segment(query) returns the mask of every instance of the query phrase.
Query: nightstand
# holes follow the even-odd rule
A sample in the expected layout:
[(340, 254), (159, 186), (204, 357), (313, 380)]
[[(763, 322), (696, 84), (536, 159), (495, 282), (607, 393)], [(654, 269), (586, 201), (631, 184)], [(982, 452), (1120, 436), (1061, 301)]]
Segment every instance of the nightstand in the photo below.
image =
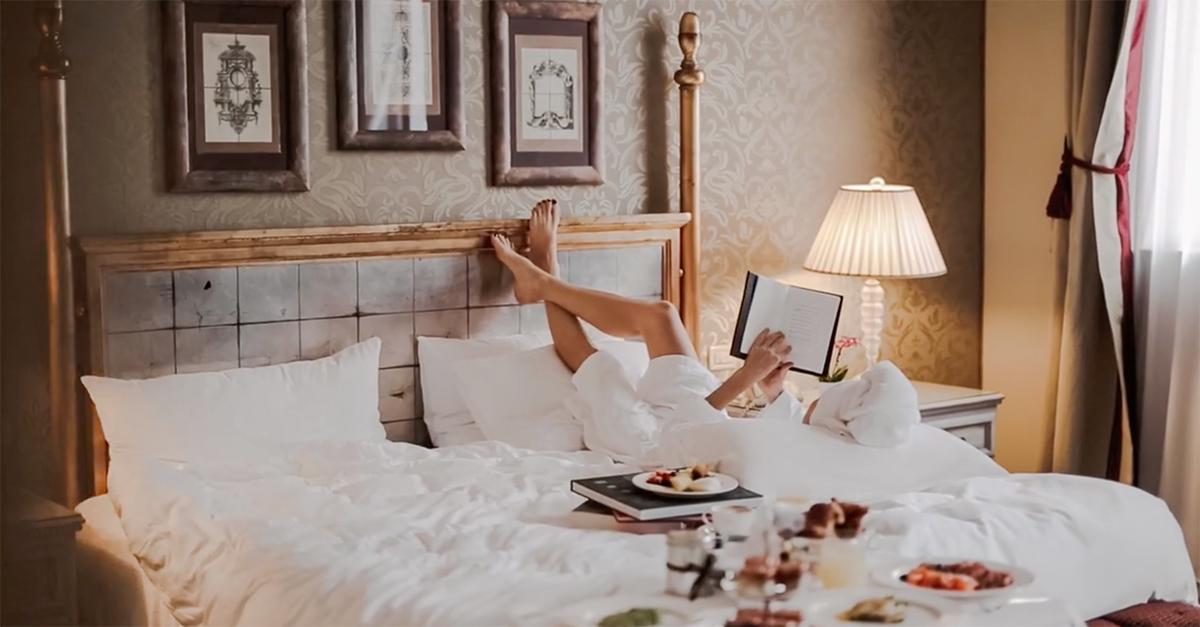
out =
[(998, 406), (1005, 396), (998, 393), (968, 388), (914, 381), (913, 385), (918, 393), (922, 422), (945, 430), (957, 436), (988, 454), (993, 456), (994, 446), (994, 430)]
[(75, 533), (82, 528), (83, 518), (69, 509), (32, 495), (19, 495), (6, 504), (3, 514), (3, 569), (0, 575), (3, 599), (2, 622), (8, 625), (77, 625), (75, 562), (76, 558)]

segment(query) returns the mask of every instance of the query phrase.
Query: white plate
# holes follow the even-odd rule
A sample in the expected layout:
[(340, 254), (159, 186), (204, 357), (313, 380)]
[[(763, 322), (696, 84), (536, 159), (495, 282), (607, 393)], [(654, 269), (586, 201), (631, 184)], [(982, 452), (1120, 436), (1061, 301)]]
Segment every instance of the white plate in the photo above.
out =
[(730, 492), (737, 488), (739, 484), (735, 478), (718, 473), (710, 473), (710, 477), (718, 479), (721, 485), (719, 489), (702, 492), (681, 492), (670, 487), (650, 483), (646, 481), (656, 473), (653, 472), (644, 472), (633, 477), (632, 482), (636, 487), (649, 492), (665, 496), (683, 498), (705, 498)]
[(626, 612), (635, 608), (653, 608), (659, 612), (659, 626), (683, 626), (689, 624), (691, 615), (696, 609), (685, 599), (666, 596), (636, 596), (626, 595), (592, 599), (571, 605), (560, 611), (555, 611), (552, 616), (553, 624), (563, 627), (596, 627), (606, 616)]
[[(917, 590), (944, 598), (960, 600), (969, 600), (984, 599), (1008, 596), (1018, 589), (1028, 586), (1034, 582), (1035, 576), (1028, 570), (1009, 564), (980, 560), (957, 558), (934, 558), (936, 559), (913, 560), (874, 569), (871, 576), (877, 582), (896, 589), (909, 590)], [(1004, 571), (1011, 574), (1014, 581), (1012, 585), (1006, 587), (971, 591), (938, 590), (911, 585), (900, 578), (921, 563), (938, 564), (949, 564), (963, 561), (975, 561), (992, 570)]]
[(936, 597), (918, 592), (902, 591), (879, 587), (846, 589), (822, 590), (805, 595), (798, 604), (804, 618), (804, 625), (814, 627), (830, 627), (856, 625), (861, 627), (872, 623), (839, 620), (838, 615), (864, 600), (891, 596), (906, 603), (904, 621), (892, 624), (915, 627), (926, 627), (948, 624), (948, 619), (956, 613), (956, 607)]

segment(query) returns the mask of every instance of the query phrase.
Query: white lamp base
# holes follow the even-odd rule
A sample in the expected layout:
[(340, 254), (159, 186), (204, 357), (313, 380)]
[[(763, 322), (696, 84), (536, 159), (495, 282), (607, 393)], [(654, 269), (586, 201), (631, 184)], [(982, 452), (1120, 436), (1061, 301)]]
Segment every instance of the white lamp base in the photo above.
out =
[(873, 278), (868, 278), (864, 283), (861, 294), (862, 303), (860, 311), (861, 325), (863, 336), (861, 342), (865, 356), (867, 369), (871, 368), (878, 360), (881, 344), (881, 334), (884, 323), (884, 291), (879, 281)]

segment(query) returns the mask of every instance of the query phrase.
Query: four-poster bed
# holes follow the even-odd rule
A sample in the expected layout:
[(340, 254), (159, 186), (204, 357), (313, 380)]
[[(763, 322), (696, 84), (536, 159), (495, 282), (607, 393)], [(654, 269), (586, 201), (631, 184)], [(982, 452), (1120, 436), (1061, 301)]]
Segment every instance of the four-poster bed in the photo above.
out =
[[(114, 376), (145, 376), (197, 370), (181, 356), (152, 353), (173, 335), (176, 344), (193, 335), (195, 324), (175, 319), (176, 312), (167, 312), (153, 320), (119, 322), (163, 303), (162, 297), (182, 299), (179, 272), (250, 273), (253, 267), (271, 266), (280, 272), (304, 273), (300, 266), (338, 262), (353, 263), (411, 259), (422, 265), (427, 258), (475, 258), (487, 247), (486, 234), (498, 231), (523, 238), (523, 219), (382, 226), (323, 227), (80, 238), (75, 245), (79, 307), (78, 316), (52, 318), (52, 342), (68, 351), (78, 345), (78, 373)], [(698, 208), (699, 186), (699, 89), (705, 78), (695, 59), (701, 38), (696, 13), (686, 13), (680, 20), (678, 40), (684, 58), (674, 77), (680, 92), (680, 199), (677, 213), (565, 219), (561, 247), (579, 258), (575, 276), (615, 274), (662, 276), (656, 288), (618, 286), (596, 277), (597, 285), (617, 288), (639, 297), (661, 297), (676, 304), (698, 354), (705, 352), (700, 344), (700, 239)], [(55, 362), (52, 378), (58, 404), (51, 418), (64, 437), (56, 439), (64, 454), (64, 501), (72, 505), (91, 495), (104, 492), (108, 455), (104, 435), (89, 402), (74, 410), (80, 390), (64, 383), (77, 380), (74, 360)], [(71, 267), (58, 265), (72, 253), (65, 234), (47, 241), (51, 249), (52, 311), (71, 312)], [(46, 139), (62, 156), (63, 170), (52, 170), (55, 204), (47, 206), (48, 224), (65, 226), (66, 209), (65, 134), (49, 134)], [(424, 438), (418, 408), (400, 410), (393, 435), (406, 440)], [(241, 312), (228, 331), (241, 337), (263, 330)], [(55, 120), (64, 124), (61, 72), (53, 82)], [(254, 358), (235, 354), (233, 359), (216, 360), (198, 367), (248, 365)], [(352, 315), (327, 318), (348, 326), (363, 312), (362, 303), (354, 303)], [(417, 289), (430, 292), (459, 290), (457, 283), (422, 285)], [(444, 309), (460, 309), (469, 317), (476, 302), (448, 304)], [(296, 318), (301, 328), (310, 319), (301, 311)], [(286, 354), (269, 356), (272, 363), (289, 360)], [(256, 322), (286, 323), (293, 319), (286, 317)], [(495, 315), (519, 317), (506, 311)], [(61, 17), (60, 6), (51, 13)]]
[(40, 89), (45, 229), (47, 257), (47, 276), (49, 343), (49, 411), (52, 445), (61, 462), (61, 487), (55, 498), (72, 506), (87, 495), (81, 490), (78, 399), (80, 391), (76, 373), (75, 311), (71, 253), (71, 222), (68, 165), (68, 145), (66, 99), (66, 78), (70, 63), (64, 51), (60, 35), (63, 18), (62, 0), (42, 1), (35, 11), (41, 38), (34, 65)]
[[(368, 448), (300, 446), (284, 460), (234, 474), (201, 463), (136, 456), (117, 464), (90, 403), (79, 402), (77, 374), (103, 375), (132, 390), (143, 380), (176, 373), (209, 373), (244, 366), (291, 364), (382, 340), (378, 363), (378, 418), (392, 441), (426, 444), (439, 436), (424, 422), (418, 397), (431, 395), (416, 337), (485, 339), (545, 332), (546, 320), (540, 305), (519, 305), (486, 242), (488, 233), (502, 232), (522, 243), (524, 220), (208, 232), (79, 239), (71, 245), (66, 166), (65, 61), (58, 35), (63, 8), (59, 0), (38, 11), (43, 40), (37, 68), (42, 84), (51, 350), (52, 433), (64, 463), (60, 501), (78, 506), (88, 523), (81, 537), (81, 606), (86, 619), (111, 624), (325, 624), (379, 621), (388, 624), (522, 624), (552, 599), (559, 604), (612, 592), (662, 588), (663, 538), (587, 531), (545, 517), (564, 508), (565, 480), (625, 468), (594, 452), (556, 453), (519, 449), (494, 441), (435, 449), (368, 442)], [(680, 93), (680, 201), (676, 213), (565, 220), (561, 230), (559, 262), (568, 281), (636, 297), (674, 302), (700, 356), (699, 89), (706, 79), (695, 58), (701, 37), (697, 15), (687, 12), (678, 27), (683, 61), (674, 78)], [(964, 526), (1010, 534), (999, 543), (1056, 574), (1114, 571), (1128, 587), (1091, 592), (1064, 587), (1086, 602), (1105, 603), (1147, 590), (1185, 598), (1168, 566), (1169, 534), (1156, 534), (1154, 547), (1138, 547), (1070, 527), (1045, 536), (1027, 512), (1051, 504), (1031, 501), (984, 511)], [(1062, 551), (1069, 564), (1055, 564), (1038, 544), (1059, 539), (1105, 547), (1105, 568), (1080, 567), (1089, 551)], [(1140, 496), (1123, 494), (1109, 520), (1170, 520)], [(912, 539), (924, 551), (950, 537), (935, 531)], [(972, 495), (946, 491), (937, 499), (967, 503)], [(1092, 484), (1096, 503), (1118, 497)], [(934, 507), (924, 523), (951, 515)], [(1064, 519), (1083, 519), (1080, 503)], [(157, 437), (181, 439), (167, 427)]]

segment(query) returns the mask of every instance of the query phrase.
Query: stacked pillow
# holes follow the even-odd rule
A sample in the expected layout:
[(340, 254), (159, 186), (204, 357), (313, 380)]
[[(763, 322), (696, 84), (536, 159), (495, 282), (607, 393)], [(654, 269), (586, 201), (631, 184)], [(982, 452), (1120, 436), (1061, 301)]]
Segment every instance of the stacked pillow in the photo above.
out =
[[(575, 451), (584, 449), (582, 427), (567, 409), (565, 402), (575, 391), (571, 372), (558, 357), (547, 336), (515, 336), (462, 340), (422, 337), (418, 341), (425, 420), (435, 446), (447, 446), (485, 439), (501, 441), (518, 447), (537, 450)], [(644, 344), (604, 336), (595, 340), (598, 348), (614, 354), (635, 380), (645, 372), (649, 358)]]
[(544, 335), (509, 336), (471, 339), (451, 339), (435, 337), (418, 337), (418, 356), (424, 418), (434, 446), (458, 445), (486, 439), (468, 409), (459, 391), (455, 373), (462, 364), (478, 359), (517, 354), (546, 344), (550, 338)]
[[(381, 340), (372, 338), (325, 358), (257, 368), (241, 368), (217, 372), (172, 375), (140, 381), (88, 376), (81, 379), (95, 405), (113, 459), (139, 457), (187, 463), (200, 460), (251, 463), (286, 454), (295, 444), (320, 441), (385, 441), (386, 435), (378, 410), (378, 369)], [(491, 439), (534, 450), (573, 451), (583, 449), (582, 427), (565, 407), (565, 400), (575, 392), (571, 373), (558, 358), (547, 334), (461, 340), (427, 337), (418, 339), (424, 418), (435, 446), (449, 446)], [(593, 339), (600, 349), (615, 354), (635, 379), (643, 374), (649, 361), (644, 344), (606, 337)]]

